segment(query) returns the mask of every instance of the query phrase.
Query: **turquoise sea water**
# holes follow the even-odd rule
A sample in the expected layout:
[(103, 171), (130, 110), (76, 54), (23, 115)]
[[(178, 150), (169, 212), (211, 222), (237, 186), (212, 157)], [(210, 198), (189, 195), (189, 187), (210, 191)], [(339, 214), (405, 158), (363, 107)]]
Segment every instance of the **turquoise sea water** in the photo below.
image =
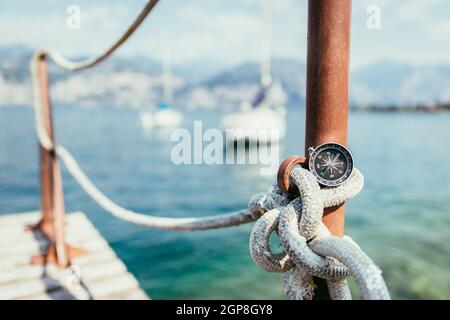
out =
[[(346, 230), (381, 267), (393, 298), (429, 298), (450, 299), (450, 114), (387, 114), (351, 113), (348, 143), (355, 157), (356, 165), (365, 175), (365, 187), (359, 196), (346, 205)], [(137, 114), (134, 110), (86, 109), (56, 108), (55, 119), (58, 142), (70, 150), (93, 181), (108, 195), (120, 204), (136, 211), (176, 217), (218, 214), (245, 207), (252, 194), (266, 190), (275, 178), (261, 175), (258, 167), (243, 165), (173, 165), (170, 159), (171, 148), (175, 145), (166, 132), (145, 133), (136, 124)], [(63, 177), (67, 211), (83, 210), (146, 290), (155, 299), (239, 298), (283, 299), (278, 275), (265, 272), (253, 263), (248, 253), (248, 241), (251, 225), (221, 230), (197, 232), (158, 231), (134, 226), (111, 217), (88, 198), (72, 178), (64, 170)], [(0, 109), (0, 214), (38, 209), (39, 204), (38, 167), (37, 148), (31, 109)], [(281, 156), (302, 153), (304, 136), (303, 110), (290, 109), (287, 137), (281, 148)], [(186, 113), (183, 126), (191, 129), (194, 120), (204, 120), (204, 128), (216, 127), (220, 118), (217, 112)]]

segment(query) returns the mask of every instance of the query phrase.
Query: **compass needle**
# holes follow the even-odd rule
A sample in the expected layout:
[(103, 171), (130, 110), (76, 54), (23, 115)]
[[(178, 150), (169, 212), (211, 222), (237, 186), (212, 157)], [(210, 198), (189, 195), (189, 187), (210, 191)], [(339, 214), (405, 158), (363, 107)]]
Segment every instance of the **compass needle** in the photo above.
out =
[(309, 165), (311, 172), (315, 175), (318, 182), (324, 186), (337, 186), (347, 179), (350, 175), (353, 169), (353, 159), (348, 149), (340, 144), (334, 143), (325, 143), (314, 148), (310, 151), (310, 156)]

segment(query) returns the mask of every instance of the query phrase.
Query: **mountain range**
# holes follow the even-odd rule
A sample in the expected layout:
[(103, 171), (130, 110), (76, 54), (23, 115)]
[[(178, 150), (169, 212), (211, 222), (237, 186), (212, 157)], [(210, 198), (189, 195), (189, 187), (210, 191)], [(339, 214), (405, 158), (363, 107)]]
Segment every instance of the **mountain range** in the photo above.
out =
[[(105, 106), (142, 108), (162, 100), (161, 63), (143, 56), (137, 57), (122, 57), (114, 56), (96, 68), (75, 73), (69, 73), (49, 64), (52, 95), (54, 105), (88, 107)], [(413, 65), (391, 60), (384, 60), (373, 63), (352, 71), (350, 81), (350, 104), (356, 108), (370, 105), (407, 107), (421, 104), (450, 103), (450, 65)], [(211, 64), (205, 63), (202, 67), (198, 64), (178, 66), (173, 66), (174, 104), (181, 108), (232, 108), (237, 106), (243, 101), (250, 101), (258, 90), (260, 65), (256, 62), (244, 62), (236, 66), (219, 72), (212, 69)], [(31, 106), (31, 89), (29, 71), (29, 61), (32, 51), (25, 47), (18, 46), (0, 48), (0, 106)], [(304, 106), (306, 85), (306, 62), (290, 59), (274, 58), (272, 62), (272, 71), (273, 79), (281, 84), (288, 97), (287, 106)]]

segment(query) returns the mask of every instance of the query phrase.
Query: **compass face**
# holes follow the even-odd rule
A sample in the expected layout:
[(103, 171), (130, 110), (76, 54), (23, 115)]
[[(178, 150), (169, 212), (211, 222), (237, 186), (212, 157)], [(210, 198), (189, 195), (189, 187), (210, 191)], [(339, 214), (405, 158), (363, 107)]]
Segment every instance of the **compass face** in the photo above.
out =
[(349, 150), (345, 147), (336, 143), (327, 143), (320, 145), (312, 151), (309, 160), (309, 166), (310, 170), (314, 175), (320, 184), (327, 186), (337, 186), (346, 180), (352, 172), (353, 168), (353, 159)]

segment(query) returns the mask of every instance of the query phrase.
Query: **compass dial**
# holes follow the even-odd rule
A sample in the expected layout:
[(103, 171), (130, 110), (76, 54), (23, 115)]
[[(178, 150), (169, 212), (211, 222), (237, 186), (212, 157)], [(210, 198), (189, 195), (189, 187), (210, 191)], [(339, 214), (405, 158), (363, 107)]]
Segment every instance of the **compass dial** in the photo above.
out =
[(353, 168), (353, 159), (349, 150), (345, 147), (336, 143), (325, 143), (314, 149), (310, 155), (309, 162), (309, 168), (321, 185), (328, 186), (337, 186), (346, 180), (352, 172)]

